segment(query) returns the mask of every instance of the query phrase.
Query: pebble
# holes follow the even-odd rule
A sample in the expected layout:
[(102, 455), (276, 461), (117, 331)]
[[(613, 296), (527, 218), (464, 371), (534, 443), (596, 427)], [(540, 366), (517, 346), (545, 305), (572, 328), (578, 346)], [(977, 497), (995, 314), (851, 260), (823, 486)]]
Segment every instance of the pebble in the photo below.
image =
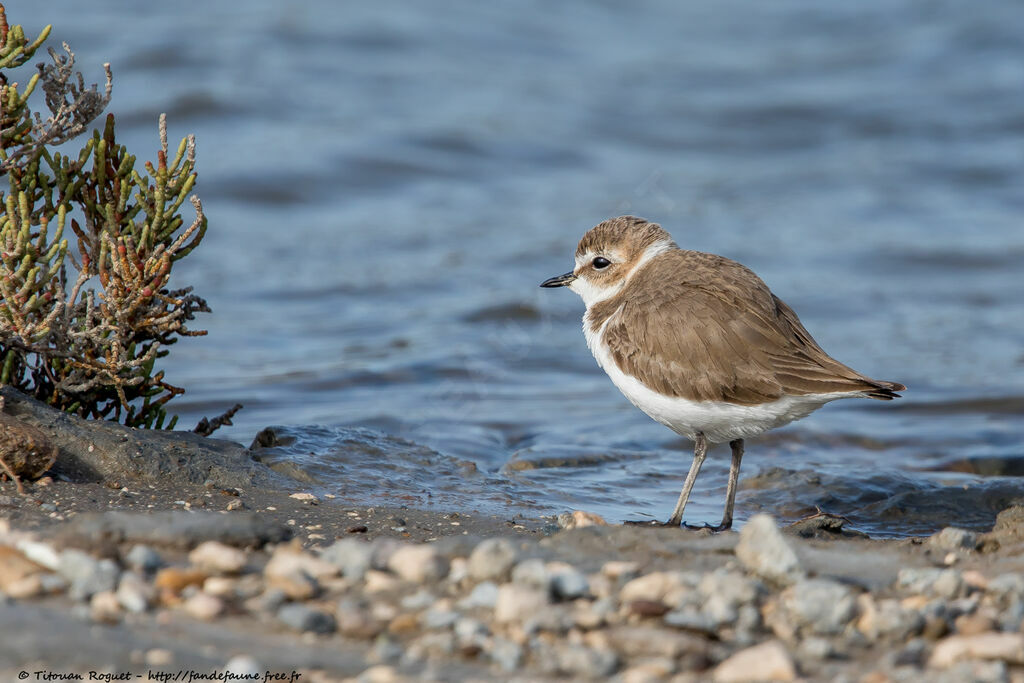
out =
[(489, 647), (486, 651), (493, 662), (502, 670), (506, 672), (512, 672), (519, 668), (524, 656), (524, 649), (520, 644), (503, 637), (496, 636), (491, 641)]
[(748, 570), (769, 581), (783, 585), (789, 585), (803, 577), (804, 573), (796, 554), (783, 537), (772, 517), (764, 514), (756, 514), (741, 529), (735, 551), (737, 557)]
[(782, 593), (780, 601), (785, 618), (802, 630), (814, 635), (838, 635), (856, 615), (856, 598), (852, 590), (847, 586), (828, 579), (815, 578), (799, 581)]
[(504, 538), (492, 538), (480, 542), (469, 556), (467, 568), (469, 578), (474, 581), (483, 581), (487, 580), (502, 581), (507, 579), (512, 568), (516, 561), (518, 554), (512, 542)]
[(182, 608), (193, 617), (202, 621), (212, 621), (223, 613), (225, 609), (224, 601), (213, 595), (203, 592), (199, 592), (187, 598)]
[(121, 606), (115, 593), (111, 590), (104, 590), (93, 593), (89, 603), (90, 611), (90, 616), (94, 621), (104, 623), (116, 623), (121, 620), (122, 613)]
[(573, 600), (587, 595), (589, 590), (589, 583), (587, 577), (580, 571), (566, 563), (552, 563), (548, 565), (548, 570), (551, 576), (550, 588), (554, 598), (558, 600)]
[(370, 567), (372, 548), (370, 544), (356, 539), (341, 539), (323, 550), (320, 555), (321, 559), (338, 567), (346, 578), (354, 580), (361, 580)]
[(201, 586), (207, 577), (206, 573), (196, 569), (184, 569), (176, 567), (165, 567), (157, 572), (154, 581), (155, 588), (168, 591), (174, 594), (180, 593), (189, 586)]
[(70, 585), (68, 591), (69, 596), (76, 600), (86, 600), (96, 593), (107, 591), (113, 591), (116, 587), (120, 572), (118, 565), (109, 559), (98, 560), (90, 555), (80, 550), (71, 548), (61, 552), (57, 571)]
[(991, 632), (973, 635), (956, 635), (950, 636), (936, 643), (928, 662), (929, 667), (946, 668), (963, 659), (976, 659), (999, 660), (1018, 665), (1024, 664), (1024, 633), (1004, 633)]
[(929, 545), (937, 550), (947, 552), (952, 552), (966, 550), (973, 550), (977, 548), (979, 541), (979, 535), (975, 532), (969, 530), (953, 527), (946, 527), (930, 537), (927, 541)]
[(754, 683), (762, 681), (792, 681), (796, 679), (796, 669), (792, 658), (781, 642), (774, 640), (752, 646), (735, 653), (720, 663), (713, 671), (712, 680), (716, 683)]
[(608, 526), (606, 520), (598, 514), (584, 511), (576, 510), (576, 511), (558, 514), (557, 521), (559, 527), (566, 530), (596, 526)]
[(485, 581), (476, 585), (469, 594), (458, 603), (459, 608), (463, 610), (471, 610), (475, 608), (482, 608), (493, 609), (497, 602), (499, 591), (498, 585), (491, 581)]
[(297, 573), (302, 573), (315, 580), (333, 577), (339, 575), (339, 567), (335, 564), (291, 546), (280, 546), (274, 552), (264, 569), (264, 575), (268, 578), (276, 576), (292, 576)]
[(925, 568), (904, 568), (899, 571), (897, 579), (897, 586), (910, 592), (937, 596), (947, 598), (958, 597), (967, 587), (959, 570), (951, 569)]
[(604, 679), (611, 675), (619, 665), (617, 654), (608, 650), (598, 650), (579, 645), (569, 643), (563, 645), (557, 649), (557, 667), (559, 671), (569, 675), (593, 679)]
[(265, 670), (258, 660), (249, 655), (235, 655), (224, 664), (224, 672), (232, 674), (236, 677), (242, 679), (261, 680)]
[(116, 594), (117, 600), (124, 610), (133, 613), (141, 613), (146, 612), (154, 601), (156, 596), (156, 591), (152, 584), (148, 582), (138, 574), (132, 571), (126, 571), (121, 575)]
[(505, 584), (499, 587), (494, 609), (494, 619), (499, 623), (520, 622), (531, 616), (549, 604), (547, 592), (516, 584)]
[(135, 544), (124, 558), (129, 567), (137, 571), (150, 573), (156, 571), (162, 567), (164, 563), (159, 553), (149, 546), (144, 544)]
[(624, 604), (638, 601), (661, 602), (671, 606), (679, 603), (682, 596), (692, 591), (692, 583), (686, 575), (680, 572), (653, 572), (633, 579), (624, 585), (619, 594), (620, 601)]
[(530, 558), (518, 562), (511, 571), (511, 581), (517, 584), (534, 588), (545, 591), (550, 590), (551, 586), (552, 577), (545, 562), (539, 558)]
[(241, 550), (227, 545), (218, 541), (205, 541), (190, 552), (188, 557), (191, 564), (202, 571), (212, 574), (237, 574), (241, 572), (247, 563), (247, 554)]
[(298, 603), (290, 603), (282, 606), (277, 612), (277, 618), (284, 624), (298, 631), (324, 634), (334, 632), (336, 628), (336, 618), (329, 613)]
[(439, 555), (436, 548), (431, 544), (411, 544), (403, 546), (392, 553), (388, 561), (389, 569), (403, 579), (413, 583), (419, 583), (436, 582), (443, 579), (447, 574), (449, 566), (449, 561)]

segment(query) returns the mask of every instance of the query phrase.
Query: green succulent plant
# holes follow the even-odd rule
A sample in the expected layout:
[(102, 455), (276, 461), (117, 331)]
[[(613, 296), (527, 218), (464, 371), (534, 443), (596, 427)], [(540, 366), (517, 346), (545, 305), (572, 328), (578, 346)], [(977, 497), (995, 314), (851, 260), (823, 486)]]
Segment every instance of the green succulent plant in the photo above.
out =
[[(105, 90), (85, 85), (82, 75), (74, 70), (75, 56), (66, 43), (62, 53), (49, 48), (51, 63), (42, 63), (22, 86), (12, 74), (31, 60), (52, 31), (49, 25), (31, 42), (20, 25), (9, 26), (4, 7), (0, 3), (0, 176), (7, 179), (7, 187), (0, 190), (0, 380), (57, 408), (89, 418), (118, 420), (126, 425), (151, 428), (173, 427), (175, 419), (167, 420), (165, 405), (184, 390), (169, 383), (156, 363), (180, 337), (206, 334), (186, 327), (198, 312), (209, 312), (206, 302), (187, 288), (170, 289), (173, 265), (202, 241), (208, 224), (199, 199), (190, 193), (196, 181), (194, 137), (184, 138), (174, 151), (168, 148), (165, 116), (159, 119), (160, 146), (155, 161), (140, 165), (116, 140), (114, 117), (108, 114), (102, 131), (94, 129), (78, 152), (56, 152), (55, 148), (83, 135), (104, 111), (111, 97), (112, 75), (107, 64)], [(46, 118), (29, 108), (33, 93), (41, 89), (49, 114)], [(181, 214), (187, 201), (195, 216), (188, 222)]]

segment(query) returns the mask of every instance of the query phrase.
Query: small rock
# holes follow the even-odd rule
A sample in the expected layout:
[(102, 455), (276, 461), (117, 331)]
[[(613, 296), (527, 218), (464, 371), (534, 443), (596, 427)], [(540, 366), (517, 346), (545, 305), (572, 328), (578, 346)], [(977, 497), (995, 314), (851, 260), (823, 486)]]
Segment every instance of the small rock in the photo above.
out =
[(163, 561), (159, 553), (149, 546), (142, 544), (135, 544), (124, 558), (129, 567), (138, 571), (146, 573), (155, 572), (163, 566)]
[(838, 635), (856, 615), (856, 598), (849, 587), (832, 580), (816, 578), (797, 582), (782, 593), (780, 600), (782, 608), (788, 621), (804, 632), (819, 635)]
[[(717, 683), (752, 683), (769, 680), (776, 681), (793, 681), (796, 677), (796, 670), (792, 659), (785, 647), (778, 641), (772, 640), (741, 650), (720, 663), (714, 670), (712, 679)], [(776, 574), (773, 570), (773, 575), (790, 576), (788, 573)]]
[(976, 635), (955, 635), (947, 637), (936, 644), (928, 663), (931, 667), (946, 668), (963, 659), (981, 659), (1000, 660), (1015, 664), (1024, 664), (1024, 634), (1016, 633), (1002, 633), (990, 632)]
[(518, 553), (512, 542), (504, 538), (493, 538), (485, 540), (478, 544), (469, 557), (467, 567), (469, 578), (475, 581), (482, 581), (489, 580), (502, 581), (506, 580), (517, 558)]
[(905, 568), (900, 570), (897, 579), (897, 586), (914, 593), (926, 594), (946, 598), (957, 598), (967, 589), (960, 570), (950, 569), (924, 568)]
[(551, 592), (556, 600), (573, 600), (587, 595), (589, 590), (589, 583), (585, 575), (577, 569), (565, 563), (549, 563), (548, 571), (551, 576)]
[(632, 601), (626, 604), (627, 609), (630, 614), (636, 615), (642, 617), (660, 617), (668, 613), (670, 609), (668, 605), (660, 601), (646, 600), (641, 599)]
[(265, 670), (258, 660), (248, 655), (236, 655), (227, 661), (224, 667), (226, 673), (234, 674), (236, 678), (256, 680), (261, 680)]
[(298, 603), (290, 603), (282, 606), (277, 613), (277, 619), (284, 624), (298, 631), (325, 634), (334, 632), (336, 628), (336, 622), (335, 617), (321, 610), (312, 608), (306, 605)]
[(767, 580), (783, 585), (789, 585), (803, 577), (804, 573), (796, 554), (785, 540), (771, 516), (763, 514), (756, 514), (741, 529), (735, 551), (737, 557), (748, 570)]
[(397, 636), (411, 635), (417, 632), (420, 626), (420, 619), (416, 614), (408, 613), (402, 613), (393, 618), (390, 622), (387, 627), (388, 632)]
[(160, 590), (165, 590), (175, 594), (181, 593), (186, 587), (191, 586), (201, 587), (207, 576), (205, 572), (195, 569), (185, 569), (174, 567), (167, 567), (158, 571), (154, 579), (153, 585)]
[(193, 617), (202, 621), (212, 621), (223, 613), (225, 608), (224, 602), (219, 598), (204, 592), (198, 592), (187, 599), (183, 606), (184, 610)]
[(152, 585), (148, 583), (136, 573), (131, 571), (126, 571), (121, 575), (116, 594), (119, 603), (126, 611), (134, 613), (142, 613), (148, 610), (155, 599), (156, 593)]
[(506, 672), (511, 672), (518, 669), (522, 661), (524, 652), (522, 646), (511, 640), (501, 637), (496, 636), (492, 640), (487, 652), (491, 659), (502, 670)]
[(460, 615), (450, 608), (450, 604), (447, 600), (443, 602), (440, 602), (424, 612), (420, 620), (423, 626), (428, 629), (445, 629), (450, 627), (459, 619)]
[(36, 597), (41, 595), (46, 591), (41, 576), (43, 575), (41, 572), (28, 575), (20, 579), (9, 581), (3, 589), (3, 593), (8, 597), (15, 599), (27, 599)]
[(400, 590), (402, 586), (401, 581), (392, 575), (381, 571), (374, 570), (370, 570), (365, 574), (364, 591), (371, 594), (378, 593), (396, 592)]
[(77, 549), (70, 548), (61, 552), (58, 573), (69, 582), (70, 586), (68, 592), (69, 596), (77, 600), (84, 600), (99, 592), (112, 591), (116, 588), (120, 570), (116, 563), (109, 559), (98, 560), (90, 555)]
[(314, 494), (306, 492), (300, 492), (296, 493), (290, 494), (290, 498), (301, 501), (308, 504), (315, 504), (319, 503), (319, 500)]
[(511, 575), (511, 581), (520, 585), (534, 588), (548, 592), (551, 588), (552, 577), (545, 562), (539, 558), (531, 558), (520, 561), (516, 564), (512, 570)]
[(116, 595), (113, 590), (105, 590), (93, 593), (90, 602), (90, 612), (91, 618), (95, 621), (103, 623), (117, 623), (120, 619), (122, 614), (120, 604)]
[(653, 572), (631, 580), (623, 586), (619, 594), (620, 601), (625, 604), (637, 601), (660, 602), (673, 606), (677, 604), (682, 596), (692, 591), (693, 586), (689, 576), (681, 572)]
[(973, 550), (978, 547), (979, 539), (979, 535), (975, 532), (964, 529), (953, 527), (947, 527), (928, 538), (928, 544), (937, 550), (945, 552), (952, 552), (964, 550)]
[(674, 660), (687, 655), (690, 668), (703, 664), (710, 650), (709, 642), (706, 638), (690, 633), (662, 629), (653, 626), (637, 625), (626, 625), (609, 628), (607, 634), (610, 643), (621, 656), (630, 660), (643, 657), (664, 657)]
[(353, 598), (344, 598), (338, 601), (336, 610), (337, 632), (343, 636), (360, 639), (372, 639), (384, 630), (384, 624), (373, 617), (367, 605), (361, 601)]
[(231, 599), (237, 595), (237, 581), (233, 578), (221, 576), (210, 576), (202, 583), (202, 591), (209, 595), (224, 599)]
[(567, 643), (557, 648), (556, 653), (558, 670), (566, 674), (591, 679), (605, 679), (613, 673), (618, 666), (618, 657), (611, 651), (594, 649), (581, 645)]
[(489, 581), (485, 581), (477, 584), (469, 594), (459, 602), (459, 608), (465, 610), (470, 610), (476, 608), (482, 608), (493, 609), (497, 602), (499, 590), (497, 585), (493, 582)]
[(361, 673), (355, 680), (356, 683), (398, 683), (404, 680), (394, 667), (382, 664), (370, 667)]
[(435, 547), (430, 544), (420, 544), (416, 545), (405, 545), (394, 552), (390, 557), (388, 563), (389, 569), (406, 581), (417, 583), (436, 582), (444, 578), (447, 574), (449, 566), (448, 560), (439, 555)]
[(612, 580), (627, 579), (631, 579), (635, 577), (639, 570), (639, 563), (632, 561), (624, 561), (617, 560), (605, 562), (602, 566), (601, 571), (602, 574)]
[(539, 590), (514, 584), (504, 584), (499, 588), (494, 611), (494, 618), (498, 623), (521, 622), (548, 605), (548, 593)]
[(416, 611), (428, 608), (436, 601), (436, 596), (425, 588), (421, 588), (416, 592), (412, 594), (404, 596), (400, 599), (400, 604), (403, 609)]
[(144, 655), (144, 663), (150, 666), (158, 667), (167, 666), (173, 663), (174, 659), (174, 653), (166, 648), (153, 648), (146, 651)]
[(301, 572), (316, 580), (338, 576), (339, 569), (337, 565), (292, 546), (279, 546), (274, 552), (264, 569), (264, 575), (268, 578), (275, 576), (288, 576), (293, 574), (297, 571)]
[(204, 541), (189, 553), (189, 562), (197, 568), (210, 574), (235, 574), (240, 573), (247, 563), (247, 556), (243, 551), (217, 541)]
[(60, 562), (58, 551), (51, 544), (28, 539), (23, 539), (16, 544), (17, 549), (21, 551), (28, 559), (41, 565), (50, 570), (56, 571)]
[(372, 548), (370, 544), (356, 539), (341, 539), (323, 550), (320, 555), (321, 559), (338, 567), (346, 578), (354, 580), (361, 580), (370, 566)]
[(562, 513), (558, 515), (557, 522), (560, 528), (567, 530), (572, 529), (583, 528), (591, 526), (607, 526), (607, 523), (599, 514), (578, 510), (568, 513)]
[[(36, 584), (38, 588), (37, 592), (28, 591), (28, 593), (37, 594), (42, 588), (38, 574), (48, 571), (44, 566), (30, 559), (22, 552), (6, 545), (0, 545), (0, 591), (5, 592), (12, 597), (29, 597), (25, 589), (29, 587), (29, 583)], [(33, 582), (26, 582), (26, 579), (34, 578)]]
[(914, 635), (920, 634), (924, 626), (924, 618), (915, 610), (906, 608), (894, 599), (884, 599), (876, 602), (870, 594), (863, 594), (857, 598), (859, 615), (856, 625), (857, 629), (870, 640), (890, 640), (901, 642)]

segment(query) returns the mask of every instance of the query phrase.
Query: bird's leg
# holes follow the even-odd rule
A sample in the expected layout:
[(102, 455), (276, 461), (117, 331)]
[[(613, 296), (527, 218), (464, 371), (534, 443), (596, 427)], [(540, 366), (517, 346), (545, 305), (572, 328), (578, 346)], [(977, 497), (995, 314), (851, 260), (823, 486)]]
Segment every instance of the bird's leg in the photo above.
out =
[(737, 439), (730, 442), (732, 454), (730, 471), (728, 482), (725, 508), (722, 521), (718, 527), (705, 526), (715, 532), (724, 531), (731, 528), (733, 519), (733, 512), (740, 467), (741, 462), (744, 451), (744, 444), (743, 439)]
[(694, 457), (680, 495), (670, 519), (663, 526), (674, 527), (680, 526), (684, 509), (696, 479), (707, 453), (707, 442), (704, 433), (698, 432), (695, 437)]

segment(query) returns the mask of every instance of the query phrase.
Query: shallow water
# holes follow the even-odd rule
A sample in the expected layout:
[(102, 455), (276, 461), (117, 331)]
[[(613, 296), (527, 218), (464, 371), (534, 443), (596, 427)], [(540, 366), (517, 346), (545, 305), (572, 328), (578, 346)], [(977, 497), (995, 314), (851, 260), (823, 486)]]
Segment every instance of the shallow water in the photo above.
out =
[[(167, 361), (168, 378), (189, 391), (172, 404), (186, 427), (239, 401), (246, 407), (220, 435), (247, 443), (264, 425), (282, 425), (289, 444), (261, 454), (305, 471), (319, 489), (354, 499), (536, 516), (581, 507), (617, 520), (667, 517), (689, 464), (689, 444), (631, 407), (595, 365), (578, 326), (583, 304), (570, 292), (540, 290), (539, 281), (567, 270), (579, 235), (605, 217), (629, 212), (661, 222), (682, 246), (724, 254), (752, 267), (794, 308), (825, 349), (857, 370), (911, 387), (901, 402), (844, 401), (748, 444), (737, 511), (740, 520), (762, 509), (791, 520), (820, 508), (848, 517), (856, 528), (882, 535), (916, 534), (949, 524), (981, 527), (1021, 492), (1024, 455), (1024, 87), (1024, 4), (912, 1), (820, 5), (809, 0), (766, 3), (518, 3), (508, 6), (452, 0), (436, 3), (249, 2), (245, 9), (220, 1), (127, 12), (113, 0), (64, 1), (37, 10), (7, 2), (10, 19), (31, 28), (52, 21), (56, 39), (70, 42), (89, 81), (100, 80), (103, 60), (113, 64), (120, 137), (143, 159), (156, 146), (156, 116), (168, 111), (172, 136), (197, 134), (201, 195), (211, 222), (204, 246), (174, 269), (179, 284), (194, 284), (215, 310), (202, 321), (210, 336), (181, 342)], [(710, 456), (686, 514), (691, 521), (718, 521), (728, 467), (727, 448)]]

